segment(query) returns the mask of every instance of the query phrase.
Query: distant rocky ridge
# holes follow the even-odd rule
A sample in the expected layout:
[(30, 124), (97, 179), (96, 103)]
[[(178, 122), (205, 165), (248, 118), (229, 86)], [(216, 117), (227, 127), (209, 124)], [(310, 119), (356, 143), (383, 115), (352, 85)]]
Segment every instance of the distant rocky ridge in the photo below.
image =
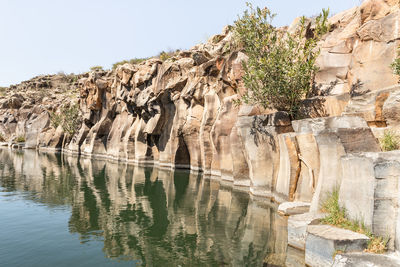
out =
[[(136, 65), (127, 64), (120, 66), (114, 71), (99, 71), (77, 76), (72, 81), (56, 82), (65, 79), (59, 75), (38, 77), (11, 88), (0, 101), (0, 131), (11, 146), (15, 143), (15, 138), (22, 135), (26, 138), (25, 147), (43, 149), (61, 149), (65, 152), (104, 157), (131, 162), (153, 162), (163, 167), (191, 168), (230, 182), (237, 186), (248, 187), (251, 194), (273, 198), (277, 201), (301, 201), (311, 203), (311, 211), (318, 211), (324, 194), (340, 187), (342, 203), (352, 202), (359, 188), (365, 188), (369, 197), (357, 199), (351, 207), (354, 218), (362, 219), (376, 234), (392, 236), (390, 249), (400, 249), (400, 228), (397, 224), (399, 193), (388, 194), (384, 189), (386, 185), (397, 189), (400, 170), (400, 155), (396, 152), (381, 152), (378, 140), (386, 129), (400, 129), (400, 92), (399, 81), (390, 68), (400, 42), (400, 8), (397, 0), (368, 0), (358, 7), (345, 11), (330, 18), (332, 29), (320, 42), (321, 54), (317, 61), (320, 69), (315, 78), (315, 96), (305, 100), (302, 109), (302, 120), (291, 121), (286, 113), (253, 106), (235, 104), (245, 90), (241, 78), (243, 73), (242, 62), (247, 56), (239, 51), (228, 51), (233, 36), (229, 26), (219, 35), (213, 36), (208, 42), (179, 53), (164, 62), (154, 58)], [(74, 101), (79, 101), (83, 124), (73, 137), (65, 135), (61, 127), (52, 128), (49, 112)], [(379, 185), (371, 188), (363, 183), (367, 169), (370, 183)], [(286, 30), (294, 31), (299, 20), (295, 20)], [(385, 220), (385, 228), (378, 224)], [(381, 206), (382, 196), (386, 203)]]

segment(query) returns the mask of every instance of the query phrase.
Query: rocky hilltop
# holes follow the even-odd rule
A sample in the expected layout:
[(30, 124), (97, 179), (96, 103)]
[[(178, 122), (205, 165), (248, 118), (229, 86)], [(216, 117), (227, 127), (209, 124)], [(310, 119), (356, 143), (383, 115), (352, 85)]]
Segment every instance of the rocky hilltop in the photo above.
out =
[[(340, 200), (348, 209), (350, 216), (363, 221), (376, 234), (393, 237), (390, 241), (390, 249), (400, 249), (400, 230), (398, 212), (399, 194), (400, 152), (382, 152), (378, 141), (387, 129), (397, 130), (400, 124), (400, 93), (399, 80), (390, 67), (397, 54), (400, 43), (400, 7), (397, 0), (368, 0), (359, 6), (330, 17), (331, 30), (319, 44), (321, 53), (317, 61), (319, 70), (315, 78), (315, 95), (303, 101), (301, 112), (303, 119), (291, 121), (287, 113), (246, 105), (237, 105), (236, 101), (246, 90), (241, 79), (243, 73), (242, 62), (247, 56), (241, 52), (228, 50), (232, 39), (231, 27), (226, 27), (220, 35), (213, 36), (208, 42), (177, 53), (165, 61), (153, 58), (138, 64), (125, 64), (112, 71), (97, 71), (70, 77), (60, 75), (39, 77), (10, 88), (0, 100), (0, 131), (8, 145), (13, 146), (18, 136), (26, 138), (25, 148), (60, 149), (66, 152), (105, 157), (128, 162), (153, 162), (162, 167), (190, 168), (249, 189), (255, 195), (274, 198), (277, 202), (292, 201), (311, 203), (311, 211), (319, 211), (324, 194), (340, 187)], [(73, 136), (65, 133), (60, 125), (56, 129), (51, 122), (51, 114), (75, 102), (79, 103), (82, 123)], [(295, 31), (298, 19), (285, 30)]]

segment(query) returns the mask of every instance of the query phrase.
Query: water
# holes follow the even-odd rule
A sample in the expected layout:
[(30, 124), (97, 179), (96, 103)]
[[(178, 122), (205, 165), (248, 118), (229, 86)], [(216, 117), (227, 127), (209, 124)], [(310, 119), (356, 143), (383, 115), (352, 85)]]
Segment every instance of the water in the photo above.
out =
[(88, 159), (34, 151), (16, 152), (0, 149), (0, 266), (7, 266), (264, 266), (283, 266), (286, 260), (287, 240), (286, 219), (276, 214), (276, 206), (266, 200), (257, 200), (250, 197), (248, 193), (239, 191), (228, 185), (183, 171), (174, 172), (107, 161)]

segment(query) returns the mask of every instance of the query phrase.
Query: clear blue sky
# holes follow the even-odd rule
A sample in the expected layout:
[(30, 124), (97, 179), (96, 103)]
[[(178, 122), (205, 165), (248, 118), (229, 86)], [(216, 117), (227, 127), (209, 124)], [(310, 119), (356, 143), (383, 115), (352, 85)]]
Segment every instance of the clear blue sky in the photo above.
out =
[[(56, 73), (60, 71), (77, 73), (87, 71), (91, 66), (98, 65), (110, 68), (113, 63), (124, 59), (153, 56), (163, 50), (172, 49), (187, 49), (215, 34), (220, 33), (224, 25), (231, 24), (246, 7), (245, 1), (237, 0), (0, 0), (0, 86), (8, 86), (41, 74)], [(267, 6), (278, 14), (274, 24), (279, 26), (290, 24), (293, 19), (301, 15), (311, 16), (317, 13), (324, 7), (330, 7), (332, 13), (339, 12), (359, 4), (360, 0), (252, 0), (253, 5)]]

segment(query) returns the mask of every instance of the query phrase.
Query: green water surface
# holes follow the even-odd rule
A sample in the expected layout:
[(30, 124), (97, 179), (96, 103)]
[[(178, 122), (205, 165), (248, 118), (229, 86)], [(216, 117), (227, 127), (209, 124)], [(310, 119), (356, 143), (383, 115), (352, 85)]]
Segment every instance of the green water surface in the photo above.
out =
[(267, 201), (255, 200), (246, 193), (216, 180), (204, 179), (200, 175), (182, 171), (171, 171), (100, 160), (96, 160), (28, 150), (23, 152), (0, 149), (0, 266), (219, 266), (282, 266), (285, 262), (287, 243), (286, 220), (275, 213), (276, 206)]

